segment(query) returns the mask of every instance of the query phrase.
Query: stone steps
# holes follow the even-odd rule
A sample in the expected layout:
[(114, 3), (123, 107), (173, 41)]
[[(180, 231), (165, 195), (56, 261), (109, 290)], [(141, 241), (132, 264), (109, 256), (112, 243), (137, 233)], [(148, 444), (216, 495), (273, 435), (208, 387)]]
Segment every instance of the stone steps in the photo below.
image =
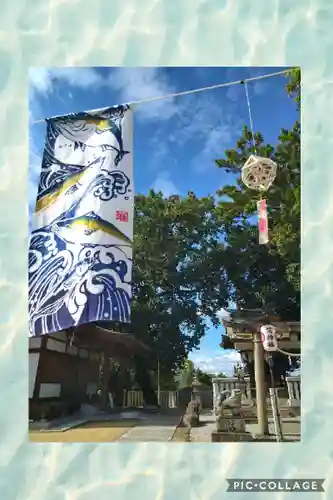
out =
[[(280, 405), (279, 408), (280, 414), (282, 418), (285, 418), (299, 416), (299, 410), (298, 412), (294, 409), (288, 405)], [(242, 407), (246, 419), (251, 418), (256, 418), (257, 413), (257, 409), (256, 405), (251, 406), (250, 405), (246, 406)], [(270, 404), (268, 404), (267, 407), (267, 412), (269, 417), (273, 417), (273, 412), (272, 408)]]
[[(283, 442), (300, 442), (301, 440), (300, 434), (296, 433), (284, 433), (283, 438)], [(266, 435), (264, 436), (254, 436), (253, 438), (253, 442), (276, 442), (276, 436), (274, 435)]]

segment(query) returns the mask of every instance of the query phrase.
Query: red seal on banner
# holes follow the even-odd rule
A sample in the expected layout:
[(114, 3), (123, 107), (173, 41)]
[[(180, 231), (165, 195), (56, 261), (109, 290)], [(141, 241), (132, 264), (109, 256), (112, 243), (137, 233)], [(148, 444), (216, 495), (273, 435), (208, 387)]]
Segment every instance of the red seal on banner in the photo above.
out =
[(128, 212), (124, 211), (117, 211), (116, 214), (116, 220), (119, 220), (121, 222), (128, 222)]

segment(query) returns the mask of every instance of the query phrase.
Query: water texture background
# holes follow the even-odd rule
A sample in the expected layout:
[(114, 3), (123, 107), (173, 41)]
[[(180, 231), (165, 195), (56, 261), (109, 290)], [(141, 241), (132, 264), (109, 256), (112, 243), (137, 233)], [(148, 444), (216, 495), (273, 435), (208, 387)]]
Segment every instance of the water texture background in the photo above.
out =
[[(0, 434), (0, 493), (3, 500), (79, 500), (166, 499), (176, 498), (199, 500), (232, 498), (232, 493), (226, 493), (226, 477), (326, 477), (326, 492), (321, 498), (333, 498), (333, 309), (332, 305), (333, 259), (333, 172), (332, 159), (333, 73), (332, 50), (333, 3), (326, 0), (251, 0), (166, 0), (162, 1), (146, 0), (2, 0), (0, 16), (0, 180), (0, 385), (1, 389)], [(55, 66), (60, 65), (239, 65), (267, 66), (301, 65), (303, 69), (302, 122), (302, 171), (303, 195), (302, 246), (303, 274), (302, 290), (303, 326), (302, 348), (303, 356), (303, 444), (225, 444), (221, 445), (151, 444), (124, 445), (114, 444), (27, 444), (28, 349), (27, 322), (28, 168), (27, 69), (33, 65)], [(276, 493), (274, 498), (280, 500), (290, 496)], [(247, 493), (246, 499), (257, 498), (258, 494)], [(310, 498), (305, 493), (297, 498)]]

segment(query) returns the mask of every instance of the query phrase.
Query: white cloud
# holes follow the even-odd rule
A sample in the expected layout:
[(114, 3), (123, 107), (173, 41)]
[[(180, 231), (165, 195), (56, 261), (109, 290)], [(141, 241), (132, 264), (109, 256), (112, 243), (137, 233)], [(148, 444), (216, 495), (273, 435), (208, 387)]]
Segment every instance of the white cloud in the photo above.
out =
[(226, 309), (222, 308), (218, 311), (217, 311), (216, 315), (220, 320), (229, 318), (230, 316), (229, 312)]
[(168, 137), (169, 143), (175, 143), (184, 148), (189, 141), (195, 141), (196, 145), (201, 147), (200, 151), (194, 154), (191, 162), (193, 170), (200, 172), (207, 171), (207, 168), (212, 167), (215, 159), (222, 155), (224, 150), (228, 148), (235, 139), (241, 133), (242, 125), (240, 118), (236, 112), (235, 107), (223, 99), (223, 106), (220, 105), (222, 92), (208, 91), (202, 93), (181, 97), (181, 107), (178, 108), (178, 116), (177, 123), (173, 131)]
[(147, 147), (150, 153), (149, 158), (147, 165), (151, 170), (156, 171), (162, 169), (160, 168), (168, 169), (177, 164), (176, 158), (171, 154), (170, 143), (168, 142), (168, 138), (164, 133), (164, 129), (159, 129), (156, 133), (149, 138), (147, 142)]
[[(245, 107), (246, 105), (246, 98), (244, 85), (240, 84), (236, 84), (228, 87), (226, 95), (231, 102), (238, 103)], [(269, 83), (269, 79), (265, 79), (261, 80), (255, 80), (248, 82), (248, 87), (250, 98), (253, 96), (261, 96), (267, 91)], [(246, 75), (247, 78), (252, 78), (264, 75), (268, 73), (267, 69), (263, 67), (254, 69), (252, 68), (247, 68)], [(228, 73), (230, 81), (234, 81), (237, 69), (230, 69)]]
[[(185, 147), (187, 143), (194, 140), (199, 144), (203, 144), (201, 152), (193, 158), (192, 165), (196, 171), (205, 171), (208, 167), (213, 165), (213, 160), (221, 154), (231, 142), (234, 135), (238, 133), (241, 128), (239, 124), (239, 117), (235, 116), (234, 111), (228, 105), (221, 108), (216, 92), (210, 91), (201, 93), (177, 97), (170, 97), (165, 99), (139, 104), (136, 110), (137, 115), (143, 120), (150, 121), (158, 119), (160, 123), (155, 135), (152, 139), (159, 143), (151, 164), (155, 165), (165, 159), (171, 162), (173, 145)], [(120, 92), (121, 102), (129, 102), (148, 99), (158, 96), (167, 96), (183, 89), (177, 89), (170, 84), (165, 75), (160, 69), (152, 68), (121, 68), (112, 71), (109, 77), (109, 84), (113, 90)], [(164, 129), (164, 121), (173, 118), (171, 129)]]
[(47, 68), (30, 68), (29, 73), (29, 82), (31, 89), (39, 92), (45, 94), (49, 93), (52, 89), (52, 80), (50, 72)]
[(241, 131), (242, 129), (240, 125), (239, 118), (237, 115), (224, 115), (222, 114), (220, 123), (218, 123), (210, 130), (206, 132), (205, 137), (203, 137), (203, 146), (199, 154), (193, 160), (193, 169), (197, 172), (205, 172), (210, 167), (214, 165), (214, 160), (223, 156), (224, 151), (229, 148), (232, 142), (236, 142), (235, 137), (241, 136)]
[(76, 67), (46, 68), (36, 68), (30, 68), (29, 73), (29, 79), (30, 87), (33, 92), (37, 92), (41, 94), (48, 94), (52, 93), (53, 86), (56, 80), (60, 80), (72, 86), (75, 86), (79, 88), (87, 88), (98, 85), (99, 86), (105, 84), (100, 74), (94, 68)]
[[(119, 68), (112, 71), (109, 77), (108, 83), (111, 88), (120, 92), (122, 102), (127, 103), (173, 94), (176, 90), (167, 80), (159, 68)], [(138, 105), (137, 110), (138, 116), (147, 120), (153, 120), (157, 119), (162, 120), (168, 119), (178, 113), (178, 106), (175, 101), (175, 97), (168, 98)]]
[(196, 170), (201, 170), (206, 167), (208, 161), (213, 164), (213, 161), (221, 155), (225, 149), (224, 145), (229, 144), (233, 137), (232, 132), (232, 126), (225, 123), (219, 125), (209, 132), (206, 136), (203, 148), (199, 156), (195, 161)]
[[(100, 88), (111, 89), (119, 93), (118, 102), (127, 103), (163, 96), (175, 93), (175, 88), (169, 83), (161, 70), (157, 68), (115, 68), (110, 72), (108, 77), (103, 77), (95, 68), (75, 67), (63, 67), (61, 68), (31, 68), (29, 72), (29, 81), (32, 92), (47, 95), (52, 93), (54, 87), (54, 83), (59, 80), (71, 86), (84, 89), (96, 87)], [(178, 113), (178, 105), (173, 97), (138, 105), (136, 112), (141, 119), (150, 120), (163, 120), (168, 119)]]
[(220, 349), (215, 351), (207, 352), (202, 351), (197, 353), (195, 352), (190, 355), (190, 358), (193, 362), (196, 368), (208, 373), (224, 373), (227, 375), (232, 376), (234, 366), (238, 363), (242, 361), (240, 355), (237, 351), (231, 350), (229, 351)]
[(158, 175), (154, 182), (152, 187), (154, 191), (159, 192), (161, 191), (163, 193), (164, 197), (170, 197), (168, 196), (179, 194), (179, 190), (178, 189), (174, 183), (170, 178), (170, 174), (167, 172), (163, 171), (158, 174)]
[[(235, 106), (225, 101), (223, 107), (219, 105), (221, 93), (213, 91), (209, 91), (201, 93), (178, 97), (170, 97), (165, 99), (139, 104), (136, 109), (136, 114), (141, 120), (150, 121), (158, 121), (158, 126), (153, 137), (151, 161), (149, 166), (155, 168), (160, 166), (162, 162), (168, 161), (168, 168), (174, 160), (174, 147), (186, 148), (190, 140), (201, 146), (201, 150), (193, 154), (190, 163), (194, 171), (203, 172), (213, 166), (214, 159), (220, 156), (225, 149), (229, 147), (235, 135), (239, 135), (241, 128), (238, 117), (235, 113)], [(119, 94), (117, 98), (118, 102), (130, 102), (148, 99), (160, 96), (167, 96), (183, 89), (175, 88), (168, 80), (166, 72), (158, 68), (115, 68), (111, 70), (108, 76), (104, 77), (94, 68), (31, 68), (30, 73), (30, 82), (33, 98), (36, 93), (49, 95), (53, 91), (55, 81), (60, 80), (78, 88), (87, 88), (97, 86), (106, 90), (111, 89)], [(163, 191), (169, 192), (174, 187), (169, 179), (162, 179)], [(34, 116), (38, 119), (43, 114), (35, 112)]]

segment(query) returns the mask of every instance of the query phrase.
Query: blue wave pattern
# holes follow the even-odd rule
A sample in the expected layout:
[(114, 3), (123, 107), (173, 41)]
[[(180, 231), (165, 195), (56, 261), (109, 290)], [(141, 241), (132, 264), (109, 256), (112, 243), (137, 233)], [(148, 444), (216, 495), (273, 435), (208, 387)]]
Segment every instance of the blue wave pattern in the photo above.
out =
[(96, 112), (75, 114), (48, 120), (47, 131), (29, 250), (29, 336), (38, 336), (55, 332), (84, 323), (107, 320), (122, 322), (130, 322), (134, 192), (133, 185), (132, 150), (133, 144), (132, 109), (127, 105), (104, 109)]

